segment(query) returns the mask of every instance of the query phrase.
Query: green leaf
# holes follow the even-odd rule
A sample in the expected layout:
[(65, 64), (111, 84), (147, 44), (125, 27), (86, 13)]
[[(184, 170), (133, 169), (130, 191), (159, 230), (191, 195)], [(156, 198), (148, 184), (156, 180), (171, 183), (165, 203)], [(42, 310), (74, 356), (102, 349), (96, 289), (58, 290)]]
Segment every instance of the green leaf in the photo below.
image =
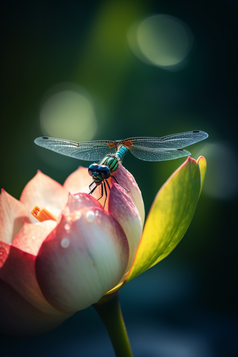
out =
[(194, 214), (200, 193), (201, 186), (204, 180), (206, 168), (206, 161), (203, 157), (199, 158), (199, 162), (189, 157), (172, 175), (160, 189), (153, 203), (147, 219), (142, 237), (136, 253), (134, 261), (127, 277), (127, 282), (153, 266), (170, 254), (184, 236), (190, 224)]
[(206, 170), (207, 166), (206, 159), (202, 156), (200, 156), (197, 161), (199, 165), (201, 178), (201, 182), (200, 195), (203, 187), (203, 186), (205, 178)]

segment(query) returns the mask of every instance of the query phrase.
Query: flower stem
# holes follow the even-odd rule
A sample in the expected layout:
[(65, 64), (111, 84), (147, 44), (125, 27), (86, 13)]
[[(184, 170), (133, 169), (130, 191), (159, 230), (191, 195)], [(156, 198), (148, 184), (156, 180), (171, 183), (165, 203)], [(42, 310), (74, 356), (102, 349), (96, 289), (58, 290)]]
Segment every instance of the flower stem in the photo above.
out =
[(109, 295), (103, 296), (97, 303), (93, 305), (103, 322), (107, 330), (111, 340), (115, 353), (117, 357), (133, 357), (130, 345), (123, 318), (120, 306), (118, 291)]

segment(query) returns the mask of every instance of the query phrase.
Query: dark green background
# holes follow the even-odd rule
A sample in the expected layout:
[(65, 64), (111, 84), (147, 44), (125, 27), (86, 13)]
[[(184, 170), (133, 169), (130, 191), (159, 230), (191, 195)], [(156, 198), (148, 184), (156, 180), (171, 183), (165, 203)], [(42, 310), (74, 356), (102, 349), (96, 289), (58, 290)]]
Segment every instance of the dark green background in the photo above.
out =
[[(237, 284), (238, 260), (237, 253), (237, 152), (237, 79), (238, 7), (236, 1), (177, 1), (173, 0), (149, 1), (54, 1), (8, 1), (1, 4), (1, 12), (3, 28), (1, 47), (2, 92), (1, 101), (1, 187), (18, 199), (22, 190), (38, 169), (61, 183), (77, 167), (86, 163), (52, 154), (52, 160), (60, 160), (61, 166), (53, 167), (42, 158), (43, 149), (38, 148), (33, 144), (34, 139), (42, 134), (39, 122), (39, 113), (43, 98), (49, 89), (60, 83), (67, 82), (79, 85), (89, 92), (95, 104), (99, 128), (94, 139), (118, 139), (134, 136), (160, 136), (188, 130), (200, 129), (209, 132), (209, 144), (224, 144), (233, 153), (231, 157), (224, 156), (222, 152), (214, 153), (208, 161), (208, 180), (216, 185), (220, 172), (228, 172), (226, 185), (235, 185), (236, 189), (230, 197), (218, 198), (203, 192), (191, 225), (183, 240), (171, 255), (152, 269), (131, 282), (120, 291), (121, 304), (135, 356), (232, 357), (238, 353), (237, 333), (238, 329), (237, 309), (238, 293)], [(78, 313), (53, 332), (37, 338), (23, 339), (1, 336), (1, 348), (4, 356), (109, 356), (113, 354), (108, 336), (93, 308)], [(179, 71), (167, 71), (141, 62), (131, 51), (126, 40), (126, 28), (133, 22), (154, 14), (166, 14), (176, 17), (188, 25), (194, 36), (194, 42), (188, 65)], [(134, 175), (142, 191), (147, 212), (159, 188), (171, 174), (184, 160), (158, 163), (141, 162), (128, 154), (123, 163)], [(96, 37), (95, 32), (104, 11), (112, 17), (108, 24), (102, 21), (105, 37)], [(205, 155), (203, 143), (191, 148), (192, 156)], [(106, 43), (108, 56), (102, 55)], [(115, 10), (118, 2), (120, 11)]]

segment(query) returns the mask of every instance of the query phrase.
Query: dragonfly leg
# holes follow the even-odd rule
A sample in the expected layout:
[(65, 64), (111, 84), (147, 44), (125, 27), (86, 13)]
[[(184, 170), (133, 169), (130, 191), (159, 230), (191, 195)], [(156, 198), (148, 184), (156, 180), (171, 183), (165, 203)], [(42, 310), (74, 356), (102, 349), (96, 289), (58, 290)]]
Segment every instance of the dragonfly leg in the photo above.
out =
[(106, 179), (106, 183), (110, 192), (110, 189), (111, 191), (110, 186), (107, 180)]
[(99, 201), (103, 196), (104, 192), (103, 187), (103, 183), (101, 183), (101, 195), (97, 200)]
[(103, 196), (105, 191), (105, 199), (103, 207), (104, 209), (107, 199), (107, 188), (105, 182), (106, 181), (107, 185), (110, 191), (110, 187), (107, 181), (105, 180), (104, 182), (101, 183), (101, 196), (97, 199), (100, 200)]
[(96, 182), (92, 181), (89, 186), (89, 188)]
[(129, 193), (130, 191), (121, 185), (119, 183), (117, 179), (115, 179), (117, 178), (112, 175), (109, 176), (111, 177), (115, 180), (118, 185), (124, 189)]
[[(105, 208), (105, 206), (107, 199), (107, 188), (104, 180), (103, 184), (105, 193), (105, 199), (104, 203), (103, 208)], [(108, 185), (109, 186), (108, 182), (106, 181)]]
[(96, 186), (91, 189), (91, 187), (94, 182), (94, 180), (89, 186), (90, 191), (89, 194), (92, 194), (95, 190), (97, 187), (97, 185), (94, 185)]

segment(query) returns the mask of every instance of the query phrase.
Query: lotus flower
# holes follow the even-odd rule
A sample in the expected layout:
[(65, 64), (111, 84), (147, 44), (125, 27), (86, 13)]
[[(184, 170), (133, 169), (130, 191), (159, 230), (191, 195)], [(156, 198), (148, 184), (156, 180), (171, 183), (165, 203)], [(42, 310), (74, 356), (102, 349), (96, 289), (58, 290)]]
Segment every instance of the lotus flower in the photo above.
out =
[[(172, 175), (159, 191), (150, 210), (144, 229), (144, 206), (140, 191), (132, 175), (121, 164), (115, 173), (116, 177), (120, 184), (130, 190), (129, 194), (121, 187), (109, 179), (110, 189), (105, 210), (97, 199), (85, 192), (91, 180), (86, 169), (81, 167), (68, 177), (63, 186), (40, 172), (27, 184), (23, 191), (19, 202), (3, 190), (0, 197), (0, 283), (1, 287), (0, 304), (0, 328), (2, 333), (20, 336), (31, 336), (41, 334), (52, 330), (76, 312), (96, 303), (106, 294), (110, 294), (130, 280), (151, 267), (168, 255), (183, 237), (192, 219), (201, 190), (206, 169), (206, 160), (201, 156), (197, 161), (190, 158)], [(37, 219), (29, 213), (36, 204), (45, 208), (35, 208), (33, 212)]]

